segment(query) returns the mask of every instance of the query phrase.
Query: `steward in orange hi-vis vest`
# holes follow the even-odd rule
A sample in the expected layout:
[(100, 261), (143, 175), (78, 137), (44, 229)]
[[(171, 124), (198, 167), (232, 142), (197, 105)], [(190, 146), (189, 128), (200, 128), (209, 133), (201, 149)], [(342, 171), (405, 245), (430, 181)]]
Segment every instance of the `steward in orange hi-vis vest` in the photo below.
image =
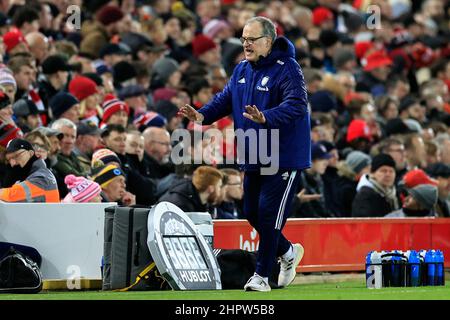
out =
[(16, 182), (9, 187), (0, 189), (0, 200), (8, 202), (60, 202), (59, 194), (55, 177), (51, 171), (46, 166), (45, 162), (35, 156), (33, 147), (28, 141), (21, 139), (13, 139), (8, 144), (6, 150), (6, 159), (9, 165), (10, 172), (6, 174), (8, 181)]

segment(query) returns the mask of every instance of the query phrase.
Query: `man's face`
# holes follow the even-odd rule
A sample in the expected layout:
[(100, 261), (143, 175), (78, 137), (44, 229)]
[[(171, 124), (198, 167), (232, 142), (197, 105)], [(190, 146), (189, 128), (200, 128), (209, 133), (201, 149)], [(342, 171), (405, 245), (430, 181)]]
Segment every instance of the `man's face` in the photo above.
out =
[(116, 176), (108, 185), (102, 189), (103, 191), (106, 195), (109, 201), (116, 201), (121, 200), (124, 195), (126, 191), (125, 188), (126, 188), (125, 177), (123, 176)]
[(60, 117), (61, 118), (65, 118), (70, 120), (75, 123), (75, 124), (79, 122), (80, 114), (80, 108), (79, 104), (77, 104), (75, 105), (63, 113)]
[(374, 179), (382, 186), (386, 188), (391, 188), (394, 184), (396, 173), (394, 169), (394, 168), (387, 166), (383, 166), (377, 169), (373, 174)]
[(61, 133), (63, 133), (63, 137), (60, 144), (61, 148), (61, 153), (67, 156), (69, 156), (73, 150), (75, 144), (76, 138), (76, 129), (68, 127), (62, 127), (60, 130)]
[(209, 102), (213, 95), (211, 86), (206, 88), (202, 88), (197, 94), (197, 98), (200, 103), (205, 104)]
[(386, 81), (388, 77), (390, 70), (390, 68), (388, 67), (380, 67), (373, 69), (371, 72), (373, 76), (379, 80), (384, 81)]
[(421, 105), (422, 104), (416, 103), (415, 104), (411, 106), (408, 108), (408, 112), (410, 117), (417, 120), (417, 121), (422, 122), (425, 120), (426, 114), (426, 108)]
[(40, 119), (39, 115), (28, 115), (27, 118), (27, 123), (28, 127), (32, 130), (38, 127), (40, 123)]
[(26, 149), (21, 149), (14, 152), (6, 154), (6, 160), (10, 165), (11, 167), (20, 166), (22, 169), (26, 165), (32, 156), (33, 155), (33, 151), (25, 150)]
[(100, 141), (100, 137), (97, 133), (97, 135), (83, 135), (78, 138), (79, 139), (79, 143), (83, 145), (83, 147), (88, 151), (86, 152), (90, 154), (94, 152), (98, 146)]
[(260, 56), (267, 56), (270, 50), (271, 46), (271, 41), (268, 36), (263, 36), (263, 32), (261, 24), (257, 22), (253, 22), (244, 26), (242, 37), (247, 40), (243, 43), (245, 59), (250, 62), (254, 62), (258, 61)]
[(23, 90), (28, 90), (35, 79), (34, 78), (34, 71), (32, 67), (27, 65), (23, 65), (20, 69), (18, 73), (14, 74), (14, 76), (16, 80), (18, 88), (22, 89)]
[(223, 191), (225, 195), (226, 198), (229, 198), (234, 200), (238, 200), (242, 199), (243, 193), (243, 188), (242, 181), (240, 175), (229, 175), (227, 184), (223, 186)]
[(409, 195), (405, 198), (403, 206), (403, 208), (414, 210), (419, 210), (421, 206), (420, 205), (413, 196)]
[(328, 159), (316, 159), (318, 160), (313, 160), (312, 164), (312, 168), (314, 172), (319, 174), (322, 175), (324, 174), (327, 168), (329, 161)]
[(404, 169), (406, 166), (405, 147), (401, 144), (399, 145), (391, 145), (387, 151), (387, 152), (394, 160), (396, 164), (396, 169), (400, 170)]
[(422, 138), (423, 137), (417, 137), (413, 139), (414, 151), (414, 157), (419, 165), (424, 166), (426, 165), (426, 151), (425, 144)]
[(126, 141), (126, 153), (136, 155), (138, 156), (139, 160), (143, 160), (144, 150), (144, 139), (142, 135), (132, 134), (127, 134)]
[(105, 141), (106, 147), (118, 154), (124, 155), (125, 154), (126, 146), (126, 132), (120, 133), (116, 131), (111, 131), (110, 135), (109, 136), (105, 138)]
[(217, 62), (221, 60), (220, 48), (218, 47), (217, 47), (207, 51), (199, 56), (199, 60), (200, 60), (209, 66), (211, 66), (215, 64), (217, 64)]
[(49, 156), (54, 156), (61, 150), (60, 141), (57, 136), (51, 136), (49, 137), (48, 137), (50, 141), (51, 145), (50, 152), (49, 151)]
[(149, 148), (146, 150), (150, 156), (151, 156), (161, 163), (167, 163), (172, 149), (170, 141), (170, 135), (165, 132), (160, 134), (156, 134), (153, 140), (149, 141)]

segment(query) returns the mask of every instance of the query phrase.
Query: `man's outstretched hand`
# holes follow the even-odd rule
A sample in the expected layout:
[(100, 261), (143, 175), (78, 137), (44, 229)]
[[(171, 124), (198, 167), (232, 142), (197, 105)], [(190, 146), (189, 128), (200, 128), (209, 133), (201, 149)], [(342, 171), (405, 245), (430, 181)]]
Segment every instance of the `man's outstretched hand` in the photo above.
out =
[(253, 106), (247, 105), (246, 107), (245, 105), (246, 112), (243, 113), (243, 116), (257, 123), (261, 123), (262, 124), (266, 122), (266, 120), (263, 113), (259, 111), (257, 107), (254, 104)]
[(187, 118), (192, 121), (201, 122), (203, 121), (204, 117), (202, 114), (197, 111), (191, 106), (188, 104), (185, 105), (185, 106), (181, 108), (178, 114), (179, 114)]

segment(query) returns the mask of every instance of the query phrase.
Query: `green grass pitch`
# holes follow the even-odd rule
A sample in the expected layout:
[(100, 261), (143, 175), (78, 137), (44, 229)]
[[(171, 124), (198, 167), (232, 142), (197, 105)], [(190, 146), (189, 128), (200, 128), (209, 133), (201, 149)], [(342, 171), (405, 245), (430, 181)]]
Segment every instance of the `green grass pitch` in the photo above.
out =
[(42, 292), (34, 295), (0, 294), (0, 300), (450, 300), (450, 284), (448, 283), (444, 286), (436, 287), (396, 288), (366, 289), (365, 284), (358, 281), (351, 281), (339, 283), (303, 284), (295, 284), (283, 289), (277, 289), (267, 293), (255, 292), (245, 292), (241, 290), (199, 291), (158, 291), (136, 292), (113, 292), (91, 291), (58, 291)]

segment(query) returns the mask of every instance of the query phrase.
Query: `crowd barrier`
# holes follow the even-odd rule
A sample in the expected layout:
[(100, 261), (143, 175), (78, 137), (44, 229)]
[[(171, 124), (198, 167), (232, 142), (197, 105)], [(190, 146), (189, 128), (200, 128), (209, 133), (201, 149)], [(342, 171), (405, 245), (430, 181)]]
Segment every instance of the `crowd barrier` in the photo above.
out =
[[(370, 250), (402, 250), (439, 249), (443, 251), (446, 260), (445, 265), (450, 268), (450, 219), (440, 218), (398, 218), (394, 219), (382, 218), (359, 218), (297, 219), (289, 219), (282, 233), (293, 242), (299, 242), (305, 247), (305, 255), (297, 272), (315, 272), (364, 271), (365, 265), (365, 257)], [(246, 220), (214, 220), (214, 248), (254, 250), (258, 249), (259, 241), (256, 230), (251, 227)]]
[(8, 203), (0, 202), (0, 241), (9, 242), (30, 246), (36, 248), (42, 256), (41, 272), (44, 280), (55, 279), (76, 279), (80, 278), (91, 279), (101, 279), (101, 261), (103, 253), (104, 229), (104, 208), (116, 203), (98, 203), (76, 204), (54, 203)]

